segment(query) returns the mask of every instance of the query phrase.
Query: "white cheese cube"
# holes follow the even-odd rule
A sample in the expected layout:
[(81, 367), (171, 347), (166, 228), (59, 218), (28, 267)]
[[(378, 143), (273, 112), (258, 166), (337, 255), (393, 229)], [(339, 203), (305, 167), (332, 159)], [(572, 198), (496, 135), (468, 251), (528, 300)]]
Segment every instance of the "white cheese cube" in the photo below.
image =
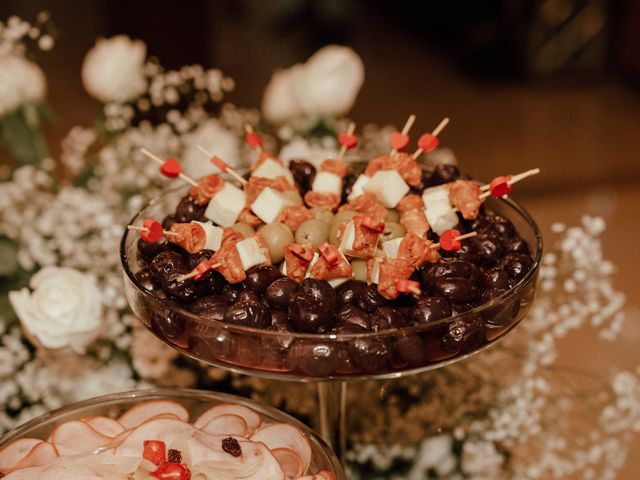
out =
[(202, 227), (205, 232), (206, 238), (204, 249), (216, 251), (220, 248), (224, 231), (222, 227), (215, 226), (209, 222), (202, 222), (192, 221), (192, 223), (198, 224)]
[(339, 198), (342, 193), (342, 178), (334, 173), (321, 171), (316, 174), (312, 186), (312, 190), (315, 192), (336, 194)]
[(374, 257), (373, 262), (373, 266), (371, 270), (371, 272), (368, 279), (369, 283), (376, 284), (380, 283), (379, 282), (380, 268), (380, 264), (382, 261), (382, 259), (378, 257)]
[(355, 229), (354, 222), (350, 221), (346, 226), (339, 247), (340, 252), (346, 252), (352, 250), (355, 237)]
[(249, 237), (236, 243), (236, 248), (239, 254), (243, 267), (245, 271), (254, 266), (268, 262), (268, 259), (263, 252), (261, 247), (254, 237)]
[(425, 214), (428, 222), (432, 229), (436, 234), (441, 235), (446, 230), (455, 227), (459, 222), (458, 216), (456, 214), (449, 204), (441, 202), (442, 203), (432, 203), (429, 207), (425, 208)]
[(360, 174), (354, 183), (351, 188), (351, 192), (348, 197), (349, 202), (350, 201), (361, 195), (365, 193), (364, 187), (369, 181), (371, 177), (364, 174)]
[(405, 195), (409, 192), (410, 188), (399, 173), (394, 170), (383, 170), (375, 173), (362, 189), (367, 192), (374, 194), (380, 203), (389, 208), (394, 208)]
[(246, 200), (245, 192), (229, 182), (225, 182), (223, 188), (217, 193), (214, 196), (209, 203), (205, 212), (205, 216), (216, 224), (225, 227), (229, 227), (236, 223), (238, 217), (244, 208)]
[(428, 188), (423, 191), (422, 198), (425, 207), (431, 206), (429, 205), (443, 202), (450, 205), (449, 197), (449, 193), (448, 189), (444, 186), (437, 186), (435, 187)]
[(255, 215), (259, 217), (263, 222), (268, 223), (274, 222), (282, 210), (287, 206), (292, 205), (292, 203), (281, 193), (269, 187), (265, 187), (262, 191), (251, 205), (251, 209)]
[(262, 177), (264, 178), (275, 179), (280, 176), (285, 177), (289, 183), (294, 184), (293, 176), (288, 168), (285, 167), (276, 161), (272, 159), (266, 159), (254, 170), (251, 176)]
[(382, 249), (386, 257), (393, 258), (397, 258), (400, 244), (404, 237), (393, 239), (382, 243)]

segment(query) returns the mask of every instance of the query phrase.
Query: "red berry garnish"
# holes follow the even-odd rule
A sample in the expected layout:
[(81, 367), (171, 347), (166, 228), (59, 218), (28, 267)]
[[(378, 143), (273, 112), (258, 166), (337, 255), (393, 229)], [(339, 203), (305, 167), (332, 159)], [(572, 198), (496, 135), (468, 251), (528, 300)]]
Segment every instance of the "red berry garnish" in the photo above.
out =
[(148, 229), (146, 232), (139, 232), (142, 239), (148, 242), (155, 243), (161, 239), (163, 235), (163, 230), (162, 225), (158, 222), (152, 219), (145, 219), (142, 225)]
[(389, 142), (392, 148), (398, 151), (402, 151), (408, 146), (410, 139), (409, 135), (404, 135), (400, 132), (395, 131), (391, 134)]
[(150, 472), (150, 475), (160, 480), (191, 480), (191, 473), (188, 467), (183, 464), (163, 461), (154, 472)]
[(181, 167), (179, 163), (175, 159), (171, 158), (167, 158), (160, 168), (161, 173), (165, 176), (169, 178), (174, 178), (178, 177), (181, 172)]
[(158, 465), (166, 460), (166, 446), (163, 441), (155, 440), (145, 440), (143, 443), (143, 458), (150, 461), (152, 463), (157, 466)]
[(507, 175), (494, 178), (489, 185), (489, 189), (492, 195), (496, 197), (501, 197), (508, 194), (512, 192), (512, 186), (508, 183), (512, 177), (511, 175)]
[(343, 132), (338, 135), (338, 141), (340, 145), (346, 147), (347, 149), (351, 149), (357, 145), (358, 139), (356, 135), (352, 134), (350, 135), (344, 132)]
[(425, 153), (426, 153), (436, 148), (439, 144), (439, 138), (429, 133), (424, 133), (426, 134), (421, 135), (418, 141), (418, 147)]
[(247, 143), (251, 148), (256, 149), (263, 146), (263, 141), (261, 136), (253, 132), (245, 134), (245, 139)]
[(450, 229), (443, 232), (439, 240), (440, 245), (444, 250), (449, 251), (458, 251), (461, 247), (461, 242), (455, 239), (461, 235), (459, 231), (454, 229)]

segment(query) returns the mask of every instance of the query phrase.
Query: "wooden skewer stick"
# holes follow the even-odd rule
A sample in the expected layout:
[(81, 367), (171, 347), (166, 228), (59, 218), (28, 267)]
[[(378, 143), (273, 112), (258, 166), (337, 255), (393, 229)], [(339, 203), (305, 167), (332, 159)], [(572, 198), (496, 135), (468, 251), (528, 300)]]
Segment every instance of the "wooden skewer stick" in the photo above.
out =
[[(182, 282), (186, 280), (190, 279), (202, 274), (202, 272), (201, 272), (196, 269), (194, 269), (194, 270), (187, 274), (177, 277), (176, 280), (178, 282)], [(220, 264), (212, 264), (208, 270), (213, 270), (223, 265)]]
[[(251, 135), (255, 133), (253, 128), (252, 125), (248, 124), (245, 124), (245, 130), (247, 134)], [(263, 151), (262, 145), (258, 144), (255, 148), (258, 153), (262, 153)]]
[[(416, 118), (415, 114), (411, 114), (407, 120), (401, 132), (402, 135), (407, 135), (409, 132), (414, 123)], [(391, 150), (390, 155), (394, 155), (399, 152), (395, 149), (395, 148)]]
[[(460, 235), (454, 238), (455, 241), (458, 241), (470, 238), (477, 236), (477, 232), (474, 231), (466, 234)], [(432, 249), (440, 247), (440, 243), (435, 243), (430, 246)]]
[[(337, 157), (338, 160), (342, 160), (347, 151), (349, 147), (345, 144), (344, 143), (341, 147)], [(347, 136), (351, 136), (354, 134), (356, 126), (354, 122), (351, 122), (346, 132)]]
[[(519, 174), (515, 175), (507, 182), (510, 186), (524, 179), (535, 175), (540, 173), (540, 168), (535, 168)], [(481, 190), (485, 191), (478, 198), (482, 199), (488, 198), (491, 194), (490, 188), (490, 184), (481, 186)]]
[[(165, 162), (160, 158), (145, 148), (141, 148), (140, 150), (144, 155), (160, 164), (162, 166)], [(192, 185), (192, 186), (197, 187), (198, 183), (190, 177), (181, 172), (180, 171), (179, 177), (184, 181)]]
[[(128, 225), (127, 228), (128, 230), (133, 231), (145, 232), (149, 232), (150, 230), (149, 228), (140, 226)], [(165, 236), (178, 236), (178, 233), (167, 230), (162, 231)]]
[[(448, 124), (450, 120), (449, 117), (445, 117), (431, 133), (432, 136), (437, 137)], [(413, 155), (413, 159), (416, 160), (423, 152), (423, 150), (420, 146), (414, 153)]]
[(224, 172), (231, 174), (235, 178), (242, 184), (246, 184), (247, 180), (242, 177), (242, 176), (232, 169), (230, 168), (228, 164), (218, 157), (214, 155), (201, 146), (199, 145), (196, 147), (205, 155), (210, 159), (210, 162)]

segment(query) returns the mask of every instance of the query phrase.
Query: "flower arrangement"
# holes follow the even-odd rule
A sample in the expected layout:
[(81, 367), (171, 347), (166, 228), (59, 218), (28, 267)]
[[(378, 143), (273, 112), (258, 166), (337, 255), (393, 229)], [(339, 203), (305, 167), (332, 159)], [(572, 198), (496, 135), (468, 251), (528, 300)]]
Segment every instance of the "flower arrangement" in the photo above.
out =
[[(54, 45), (44, 15), (35, 26), (16, 18), (0, 24), (0, 97), (8, 100), (0, 100), (0, 144), (14, 160), (0, 187), (0, 403), (0, 431), (8, 430), (34, 416), (69, 402), (109, 392), (154, 385), (212, 388), (250, 395), (311, 421), (316, 410), (314, 388), (242, 376), (187, 360), (146, 332), (128, 310), (123, 288), (118, 250), (123, 224), (165, 185), (154, 164), (141, 159), (139, 147), (180, 158), (185, 172), (197, 178), (214, 170), (193, 147), (198, 144), (215, 151), (236, 169), (248, 166), (254, 154), (241, 140), (245, 123), (260, 124), (270, 148), (280, 145), (280, 157), (286, 161), (298, 157), (320, 159), (337, 151), (334, 133), (348, 122), (340, 118), (350, 110), (365, 76), (362, 62), (352, 49), (332, 46), (321, 50), (304, 63), (275, 73), (265, 92), (261, 113), (222, 102), (235, 83), (219, 70), (194, 65), (167, 71), (156, 61), (147, 59), (145, 43), (122, 36), (99, 40), (87, 56), (81, 73), (86, 90), (104, 105), (98, 128), (73, 127), (64, 139), (59, 160), (50, 159), (45, 148), (20, 149), (26, 138), (41, 138), (39, 110), (46, 92), (45, 74), (28, 58), (27, 39), (36, 41), (42, 51)], [(527, 320), (502, 343), (473, 359), (422, 375), (386, 382), (366, 382), (350, 390), (350, 437), (349, 468), (353, 478), (475, 478), (612, 478), (627, 458), (629, 437), (640, 429), (640, 371), (621, 371), (605, 379), (557, 365), (558, 345), (580, 327), (590, 324), (598, 341), (613, 341), (623, 322), (621, 310), (625, 298), (612, 287), (613, 266), (603, 258), (600, 237), (605, 227), (601, 219), (585, 217), (577, 227), (554, 226), (556, 242), (544, 258), (540, 274), (540, 294)], [(360, 149), (367, 158), (386, 150), (392, 127), (363, 126)], [(572, 412), (587, 411), (591, 420), (578, 436), (572, 429)], [(452, 151), (441, 148), (430, 153), (427, 161), (456, 163)], [(53, 173), (56, 168), (65, 172), (61, 181)], [(500, 365), (501, 377), (495, 375), (495, 365)]]

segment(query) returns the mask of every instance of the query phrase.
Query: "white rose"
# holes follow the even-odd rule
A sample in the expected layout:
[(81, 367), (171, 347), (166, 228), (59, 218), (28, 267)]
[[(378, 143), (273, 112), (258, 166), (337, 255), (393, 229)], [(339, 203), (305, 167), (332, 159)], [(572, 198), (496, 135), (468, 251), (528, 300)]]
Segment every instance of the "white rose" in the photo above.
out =
[(15, 55), (0, 55), (0, 117), (15, 110), (25, 103), (34, 102), (43, 99), (46, 93), (46, 79), (42, 71), (39, 66), (21, 56)]
[(101, 308), (100, 293), (93, 278), (74, 269), (61, 267), (44, 267), (31, 278), (30, 285), (32, 292), (27, 288), (9, 293), (9, 299), (27, 335), (45, 348), (54, 349), (69, 347), (76, 352), (83, 353), (86, 347), (98, 336), (101, 322)]
[(275, 72), (264, 93), (262, 107), (263, 114), (268, 121), (279, 123), (304, 115), (312, 117), (333, 117), (345, 115), (351, 109), (364, 80), (364, 65), (359, 56), (350, 48), (336, 45), (330, 45), (319, 50), (303, 64), (298, 64), (286, 70), (279, 70)]
[(245, 166), (239, 153), (240, 145), (238, 137), (214, 119), (209, 119), (192, 132), (184, 136), (186, 147), (180, 162), (186, 174), (194, 178), (200, 178), (213, 173), (219, 173), (218, 167), (213, 166), (203, 153), (197, 147), (201, 146), (211, 153), (220, 157), (234, 169), (241, 170)]
[(103, 103), (110, 102), (116, 102), (123, 103), (135, 99), (145, 91), (147, 83), (143, 73), (143, 69), (146, 56), (146, 44), (139, 40), (132, 40), (123, 34), (108, 39), (98, 39), (95, 46), (87, 53), (82, 68), (82, 79), (84, 87), (89, 94)]
[(311, 143), (306, 139), (299, 137), (295, 137), (281, 149), (278, 156), (288, 165), (291, 160), (296, 159), (304, 159), (310, 162), (319, 169), (321, 163), (328, 158), (336, 156), (337, 151), (337, 145), (328, 145), (324, 142), (320, 143), (315, 142)]

